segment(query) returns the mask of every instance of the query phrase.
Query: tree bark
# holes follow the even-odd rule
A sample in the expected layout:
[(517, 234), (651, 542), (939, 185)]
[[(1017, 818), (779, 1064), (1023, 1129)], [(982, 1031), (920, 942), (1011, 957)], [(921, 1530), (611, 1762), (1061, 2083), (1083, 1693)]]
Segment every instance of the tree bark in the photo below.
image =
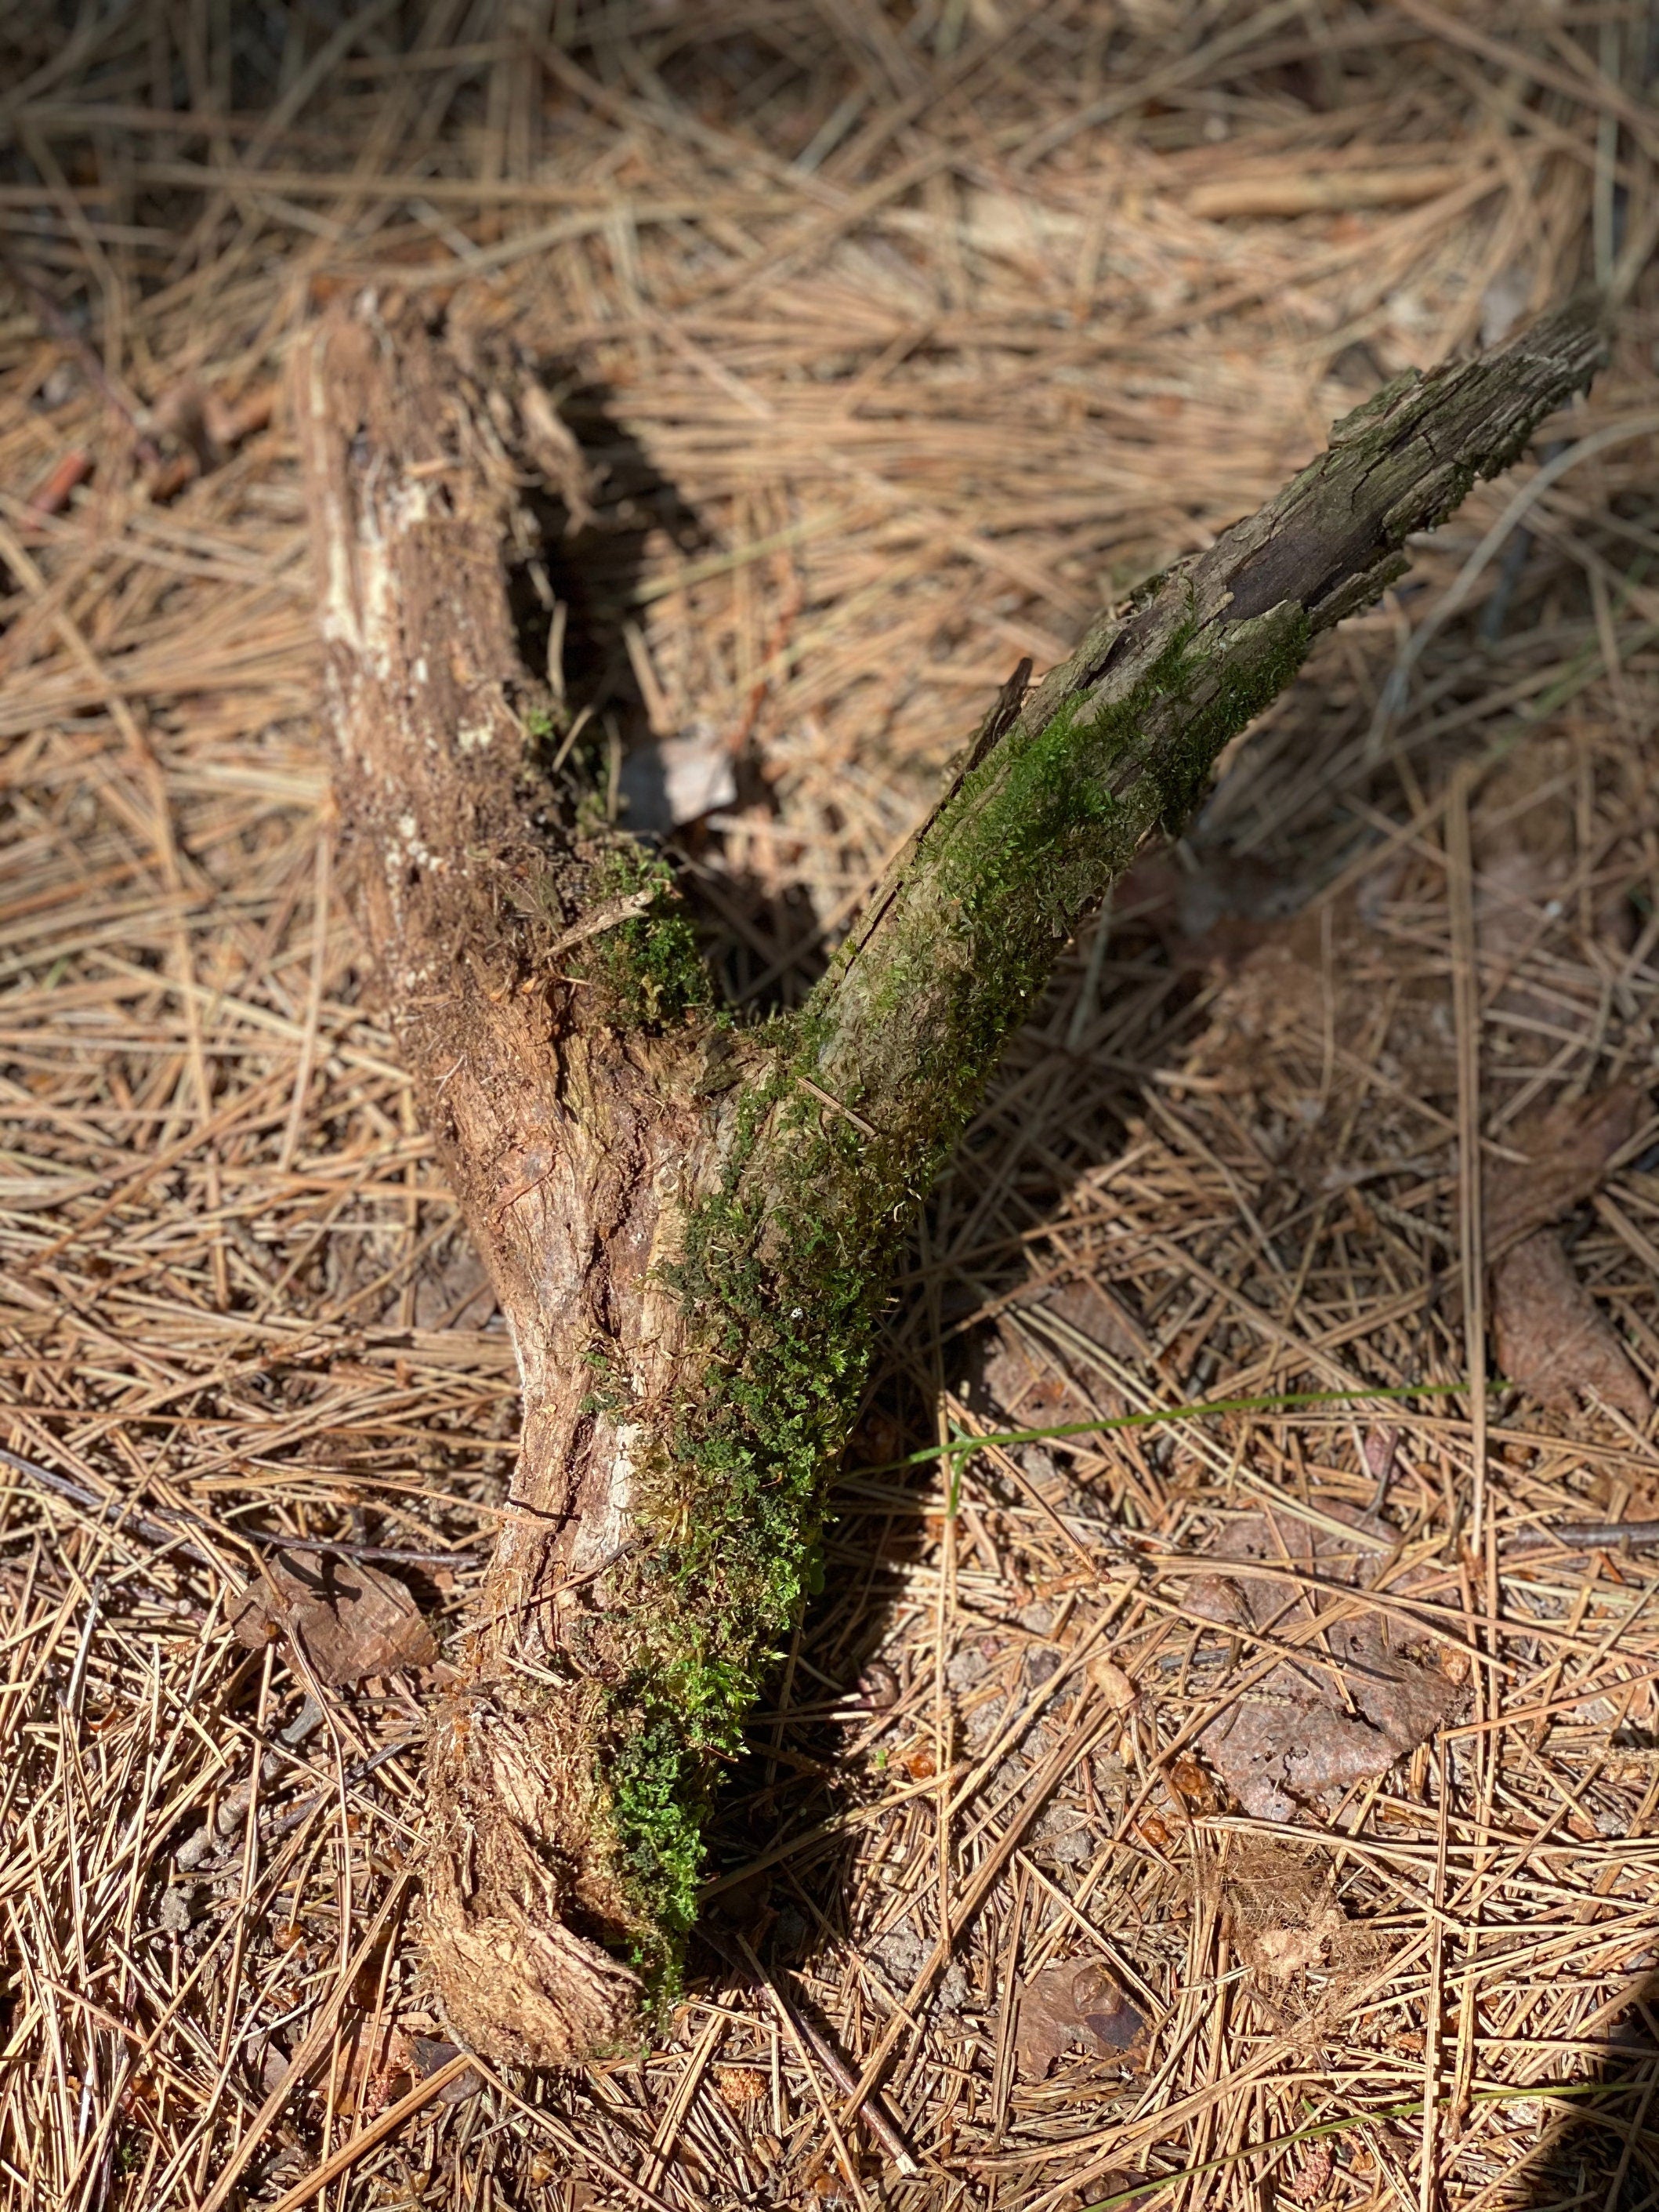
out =
[(695, 1908), (702, 1818), (776, 1644), (811, 1588), (823, 1481), (851, 1419), (892, 1247), (1063, 945), (1149, 836), (1184, 822), (1221, 747), (1291, 678), (1315, 635), (1373, 598), (1407, 565), (1402, 546), (1521, 453), (1538, 421), (1589, 380), (1603, 343), (1594, 309), (1569, 308), (1483, 358), (1397, 381), (1334, 428), (1331, 447), (1257, 514), (1151, 583), (1030, 693), (1021, 670), (984, 722), (944, 798), (890, 872), (801, 1017), (747, 1031), (718, 1013), (661, 864), (557, 802), (538, 759), (550, 729), (545, 697), (520, 665), (505, 586), (525, 459), (579, 501), (580, 465), (533, 378), (452, 316), (446, 334), (368, 298), (332, 314), (297, 349), (292, 387), (309, 501), (337, 805), (398, 1047), (511, 1329), (523, 1378), (523, 1432), (507, 1522), (429, 1749), (425, 1942), (453, 2033), (480, 2051), (529, 2064), (568, 2064), (628, 2036), (645, 1995), (671, 1981)]

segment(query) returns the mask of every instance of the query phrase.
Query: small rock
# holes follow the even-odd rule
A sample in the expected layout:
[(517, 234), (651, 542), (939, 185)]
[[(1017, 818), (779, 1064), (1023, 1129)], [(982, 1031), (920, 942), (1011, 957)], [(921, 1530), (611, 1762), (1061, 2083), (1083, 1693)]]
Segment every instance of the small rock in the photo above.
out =
[(215, 1854), (217, 1847), (217, 1839), (212, 1822), (204, 1822), (179, 1845), (174, 1855), (175, 1863), (182, 1871), (193, 1872)]
[(1131, 1679), (1120, 1666), (1103, 1657), (1097, 1657), (1088, 1662), (1088, 1678), (1114, 1711), (1126, 1712), (1135, 1704), (1138, 1693)]
[[(869, 1955), (886, 1974), (901, 1996), (906, 1995), (931, 1954), (932, 1943), (922, 1939), (908, 1919), (898, 1923), (869, 1947)], [(951, 1960), (936, 1983), (927, 2011), (955, 2015), (967, 2004), (970, 1992), (967, 1975), (960, 1961)]]
[(1057, 1865), (1073, 1868), (1087, 1863), (1095, 1855), (1096, 1843), (1093, 1831), (1087, 1820), (1078, 1820), (1074, 1814), (1048, 1814), (1037, 1824), (1034, 1839), (1042, 1854)]
[(630, 751), (623, 761), (620, 784), (629, 828), (637, 834), (657, 836), (732, 804), (738, 795), (732, 752), (713, 725), (701, 718), (681, 733), (659, 739)]
[(163, 1892), (160, 1903), (156, 1924), (161, 1930), (170, 1935), (181, 1935), (190, 1928), (192, 1917), (188, 1893), (185, 1887), (171, 1886)]

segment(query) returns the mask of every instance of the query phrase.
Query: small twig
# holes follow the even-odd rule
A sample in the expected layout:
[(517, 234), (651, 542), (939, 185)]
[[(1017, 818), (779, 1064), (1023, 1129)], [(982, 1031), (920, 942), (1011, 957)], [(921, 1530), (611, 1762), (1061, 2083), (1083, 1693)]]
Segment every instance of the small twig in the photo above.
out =
[(550, 948), (548, 957), (555, 960), (580, 943), (616, 927), (643, 912), (657, 898), (659, 887), (652, 885), (604, 904), (563, 933)]
[(865, 1136), (873, 1139), (879, 1133), (871, 1123), (808, 1077), (800, 1074), (797, 1079), (804, 1088), (822, 1103), (841, 1115)]
[(1620, 1547), (1644, 1548), (1659, 1546), (1659, 1519), (1634, 1521), (1571, 1522), (1522, 1531), (1503, 1540), (1500, 1547), (1510, 1553), (1547, 1548), (1558, 1545), (1571, 1551)]

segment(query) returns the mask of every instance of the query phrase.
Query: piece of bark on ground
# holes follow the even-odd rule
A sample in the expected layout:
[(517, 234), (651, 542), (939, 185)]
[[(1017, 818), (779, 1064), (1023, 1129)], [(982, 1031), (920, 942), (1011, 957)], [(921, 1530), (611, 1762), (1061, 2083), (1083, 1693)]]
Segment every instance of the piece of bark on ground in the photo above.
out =
[(1133, 1313), (1116, 1295), (1092, 1280), (1082, 1279), (1058, 1285), (1037, 1285), (993, 1327), (979, 1348), (969, 1384), (970, 1401), (982, 1403), (994, 1417), (1021, 1428), (1055, 1426), (1123, 1411), (1125, 1401), (1109, 1379), (1109, 1360), (1136, 1365), (1151, 1358), (1151, 1343)]
[(230, 1625), (240, 1640), (256, 1650), (278, 1635), (295, 1640), (315, 1675), (331, 1686), (342, 1686), (401, 1670), (431, 1667), (440, 1656), (432, 1632), (406, 1585), (368, 1565), (332, 1555), (276, 1553), (263, 1564), (264, 1579), (249, 1589)]
[(1556, 1230), (1552, 1225), (1595, 1194), (1613, 1158), (1632, 1140), (1649, 1108), (1648, 1094), (1635, 1085), (1620, 1085), (1589, 1097), (1562, 1101), (1525, 1117), (1504, 1135), (1506, 1147), (1527, 1154), (1526, 1162), (1492, 1162), (1484, 1172), (1483, 1209), (1487, 1260), (1491, 1271), (1492, 1334), (1499, 1372), (1537, 1403), (1556, 1413), (1571, 1413), (1581, 1401), (1600, 1399), (1644, 1428), (1652, 1413), (1651, 1396), (1607, 1316), (1580, 1279)]
[[(1306, 1641), (1304, 1656), (1283, 1660), (1206, 1728), (1198, 1741), (1206, 1758), (1245, 1811), (1258, 1818), (1289, 1822), (1321, 1808), (1356, 1783), (1374, 1779), (1427, 1738), (1461, 1700), (1464, 1686), (1437, 1663), (1433, 1648), (1394, 1616), (1362, 1604)], [(1228, 1577), (1224, 1570), (1194, 1582), (1187, 1596), (1189, 1610), (1220, 1625), (1269, 1631), (1278, 1644), (1298, 1640), (1312, 1620), (1351, 1604), (1340, 1595), (1298, 1588), (1297, 1577), (1316, 1577), (1359, 1593), (1375, 1576), (1380, 1554), (1271, 1510), (1243, 1517), (1223, 1528), (1209, 1553), (1217, 1562), (1257, 1563), (1273, 1572)], [(1392, 1540), (1395, 1533), (1377, 1517), (1330, 1504), (1322, 1510), (1359, 1530)]]
[(1492, 1328), (1498, 1365), (1502, 1375), (1539, 1404), (1554, 1412), (1571, 1413), (1581, 1401), (1601, 1400), (1643, 1429), (1652, 1414), (1652, 1399), (1606, 1314), (1578, 1277), (1556, 1232), (1543, 1230), (1510, 1250), (1492, 1273)]
[(1611, 1162), (1634, 1136), (1649, 1106), (1648, 1092), (1636, 1084), (1621, 1084), (1589, 1096), (1561, 1100), (1523, 1116), (1502, 1134), (1504, 1149), (1526, 1155), (1523, 1161), (1493, 1160), (1483, 1168), (1483, 1218), (1486, 1258), (1489, 1267), (1540, 1230), (1559, 1221), (1595, 1194)]
[(1017, 2071), (1026, 2079), (1042, 2079), (1068, 2051), (1079, 2047), (1093, 2057), (1134, 2066), (1141, 2057), (1147, 2022), (1106, 1966), (1097, 1959), (1073, 1960), (1051, 1965), (1033, 1975), (1020, 1991), (1014, 2038)]

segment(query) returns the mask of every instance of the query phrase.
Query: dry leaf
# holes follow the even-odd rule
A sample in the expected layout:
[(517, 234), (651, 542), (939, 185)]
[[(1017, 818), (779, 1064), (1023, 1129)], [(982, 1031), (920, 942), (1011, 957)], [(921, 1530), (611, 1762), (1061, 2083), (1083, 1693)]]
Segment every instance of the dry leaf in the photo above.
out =
[(1128, 1711), (1136, 1702), (1138, 1693), (1132, 1680), (1122, 1668), (1103, 1656), (1089, 1661), (1086, 1671), (1090, 1680), (1112, 1710), (1121, 1713)]
[[(983, 1346), (981, 1370), (973, 1395), (1021, 1427), (1056, 1425), (1124, 1410), (1124, 1402), (1098, 1364), (1075, 1340), (1082, 1338), (1122, 1362), (1139, 1364), (1152, 1358), (1152, 1346), (1137, 1320), (1124, 1304), (1103, 1286), (1085, 1279), (1059, 1286), (1036, 1285), (1015, 1310), (1026, 1316), (1024, 1325), (1012, 1317), (1000, 1323)], [(1059, 1331), (1046, 1331), (1045, 1319), (1062, 1324)]]
[(416, 2064), (414, 2041), (401, 2028), (388, 2023), (372, 2039), (362, 2032), (341, 2055), (332, 2074), (319, 2076), (318, 2087), (334, 2112), (372, 2119), (409, 2088), (413, 2074), (422, 2070)]
[(1524, 1118), (1508, 1133), (1507, 1143), (1528, 1155), (1527, 1162), (1495, 1163), (1486, 1172), (1484, 1194), (1486, 1260), (1492, 1270), (1492, 1316), (1498, 1363), (1502, 1372), (1540, 1405), (1567, 1413), (1591, 1393), (1644, 1426), (1652, 1411), (1649, 1393), (1605, 1315), (1581, 1283), (1551, 1225), (1595, 1194), (1612, 1159), (1630, 1141), (1648, 1108), (1647, 1093), (1628, 1084), (1586, 1099), (1563, 1101)]
[[(411, 2039), (414, 2071), (423, 2081), (460, 2054), (459, 2047), (452, 2042), (416, 2034)], [(456, 2105), (477, 2094), (484, 2086), (483, 2076), (470, 2069), (458, 2075), (437, 2093), (435, 2101), (441, 2106)]]
[[(1415, 1656), (1421, 1641), (1398, 1619), (1370, 1608), (1332, 1623), (1306, 1645), (1306, 1656), (1282, 1662), (1203, 1730), (1198, 1746), (1244, 1810), (1259, 1819), (1292, 1820), (1330, 1793), (1377, 1777), (1434, 1732), (1462, 1693), (1429, 1652)], [(1285, 1577), (1297, 1571), (1362, 1589), (1376, 1571), (1380, 1554), (1278, 1514), (1248, 1516), (1226, 1528), (1212, 1550), (1217, 1559), (1262, 1562), (1280, 1571), (1272, 1577), (1207, 1577), (1194, 1586), (1188, 1601), (1192, 1611), (1224, 1625), (1268, 1628), (1279, 1644), (1295, 1640), (1314, 1617), (1308, 1594)], [(1341, 1506), (1326, 1507), (1331, 1516), (1390, 1540), (1394, 1533), (1379, 1521)], [(1322, 1595), (1316, 1608), (1322, 1616), (1340, 1601)]]
[(1021, 1992), (1014, 2042), (1017, 2069), (1026, 2078), (1042, 2078), (1066, 2051), (1079, 2045), (1097, 2057), (1115, 2057), (1133, 2063), (1146, 2023), (1108, 1969), (1097, 1960), (1075, 1960), (1048, 1966), (1034, 1976)]
[(277, 1553), (264, 1565), (266, 1579), (251, 1588), (231, 1626), (240, 1642), (258, 1650), (279, 1634), (294, 1639), (313, 1672), (325, 1683), (337, 1686), (400, 1669), (429, 1667), (438, 1658), (436, 1642), (405, 1585), (368, 1565), (333, 1556)]
[(1653, 1409), (1650, 1395), (1607, 1317), (1579, 1279), (1553, 1231), (1544, 1230), (1528, 1237), (1502, 1258), (1492, 1276), (1492, 1327), (1500, 1372), (1540, 1404), (1556, 1411), (1572, 1412), (1578, 1399), (1592, 1394), (1623, 1413), (1639, 1427), (1645, 1427)]
[(1637, 1086), (1625, 1084), (1584, 1099), (1565, 1101), (1521, 1120), (1504, 1138), (1507, 1148), (1528, 1154), (1527, 1163), (1495, 1162), (1484, 1170), (1483, 1196), (1486, 1258), (1489, 1267), (1535, 1231), (1559, 1220), (1595, 1193), (1613, 1158), (1633, 1136), (1648, 1104), (1647, 1094)]
[(1150, 1359), (1153, 1348), (1144, 1329), (1122, 1301), (1101, 1285), (1086, 1278), (1064, 1285), (1040, 1299), (1039, 1311), (1054, 1316), (1121, 1360)]

